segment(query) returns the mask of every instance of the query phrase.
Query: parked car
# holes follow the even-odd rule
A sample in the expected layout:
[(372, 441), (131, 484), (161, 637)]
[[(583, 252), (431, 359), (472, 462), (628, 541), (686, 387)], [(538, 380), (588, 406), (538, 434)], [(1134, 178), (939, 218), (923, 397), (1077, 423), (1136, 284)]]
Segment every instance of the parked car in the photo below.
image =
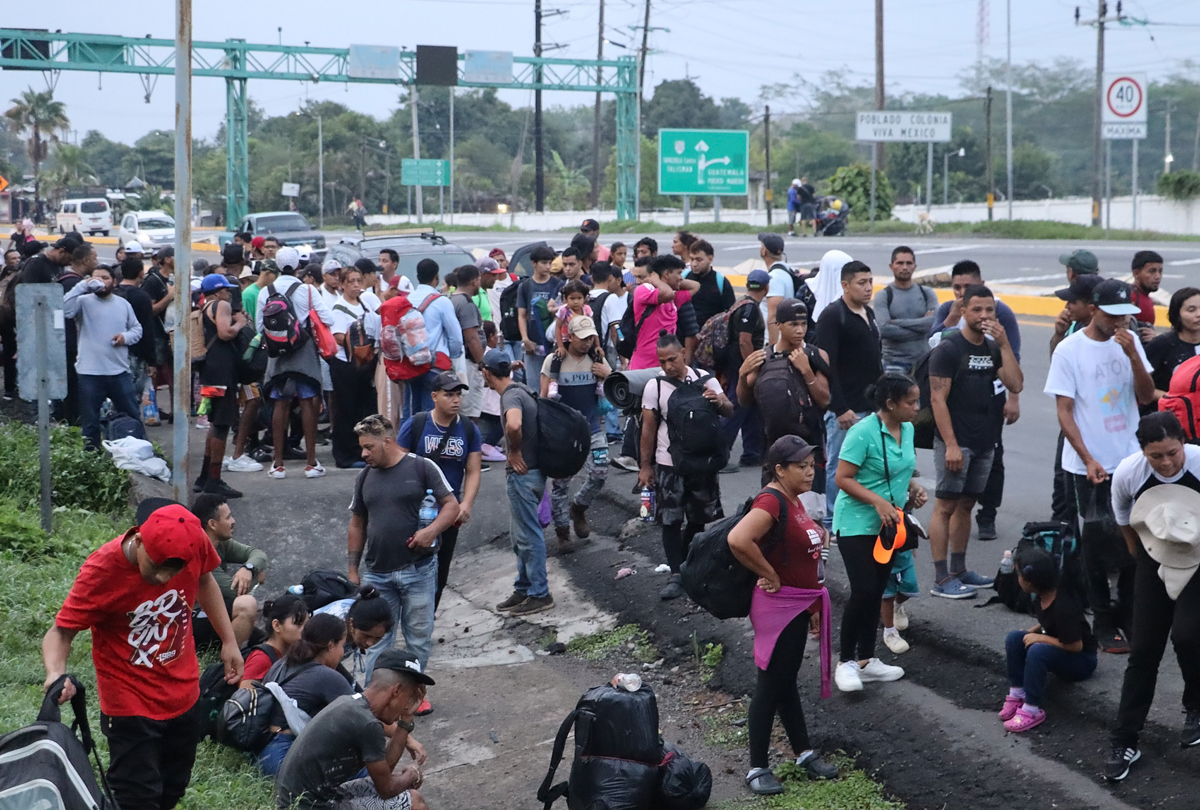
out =
[(160, 210), (154, 211), (131, 211), (123, 215), (116, 235), (122, 244), (134, 239), (150, 252), (157, 247), (174, 243), (176, 223), (171, 216)]
[(67, 199), (61, 202), (56, 212), (56, 226), (59, 233), (64, 234), (73, 231), (93, 235), (97, 233), (107, 236), (112, 228), (112, 216), (111, 207), (105, 198), (80, 198), (78, 199)]
[(417, 282), (416, 268), (421, 259), (430, 258), (437, 262), (442, 276), (460, 265), (474, 263), (474, 257), (464, 248), (450, 243), (442, 236), (430, 231), (429, 232), (367, 236), (348, 236), (329, 247), (328, 257), (338, 260), (343, 266), (347, 266), (364, 257), (377, 263), (380, 251), (386, 248), (395, 249), (399, 256), (398, 273), (406, 277), (416, 286)]
[[(272, 235), (278, 238), (283, 246), (295, 247), (303, 253), (308, 252), (312, 261), (323, 261), (326, 253), (326, 241), (324, 235), (314, 230), (301, 214), (287, 211), (277, 211), (250, 214), (243, 219), (237, 231), (246, 232), (254, 236), (263, 236)], [(234, 231), (227, 231), (219, 235), (218, 241), (221, 246), (233, 240)]]

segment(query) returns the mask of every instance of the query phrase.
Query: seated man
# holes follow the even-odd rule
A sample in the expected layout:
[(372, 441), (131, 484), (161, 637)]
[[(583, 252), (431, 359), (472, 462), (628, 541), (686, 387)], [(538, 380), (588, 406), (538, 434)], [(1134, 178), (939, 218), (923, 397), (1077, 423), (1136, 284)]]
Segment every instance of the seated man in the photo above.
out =
[[(220, 559), (220, 566), (211, 573), (220, 587), (239, 647), (245, 646), (251, 637), (259, 607), (255, 597), (250, 593), (253, 587), (264, 582), (268, 559), (265, 552), (232, 540), (236, 523), (224, 495), (206, 493), (196, 496), (191, 509), (198, 518)], [(192, 626), (197, 649), (204, 650), (218, 640), (210, 621), (201, 608), (197, 607)]]
[[(378, 656), (370, 682), (361, 694), (340, 696), (313, 719), (291, 746), (276, 779), (276, 802), (280, 810), (426, 810), (427, 806), (417, 791), (423, 780), (419, 766), (425, 762), (424, 748), (410, 735), (415, 725), (414, 713), (425, 697), (426, 687), (434, 685), (416, 657), (407, 651), (391, 649)], [(406, 749), (418, 763), (393, 771)], [(389, 741), (384, 727), (395, 724)], [(355, 778), (365, 766), (367, 778)]]

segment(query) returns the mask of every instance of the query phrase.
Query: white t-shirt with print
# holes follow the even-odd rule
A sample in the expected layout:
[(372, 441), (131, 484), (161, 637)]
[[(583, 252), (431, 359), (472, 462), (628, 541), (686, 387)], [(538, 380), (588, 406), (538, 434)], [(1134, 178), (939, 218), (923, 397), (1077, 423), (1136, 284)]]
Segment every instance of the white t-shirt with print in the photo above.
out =
[[(669, 384), (660, 387), (659, 380), (655, 378), (648, 382), (643, 390), (642, 408), (650, 410), (658, 410), (661, 416), (658, 424), (655, 457), (656, 463), (667, 466), (672, 465), (669, 448), (668, 426), (667, 428), (668, 401), (675, 388)], [(704, 386), (718, 394), (722, 393), (722, 387), (711, 375)], [(700, 377), (695, 370), (688, 367), (685, 380), (696, 380)]]
[[(1065, 396), (1074, 399), (1074, 418), (1088, 452), (1110, 475), (1123, 460), (1139, 450), (1136, 434), (1139, 418), (1132, 367), (1129, 359), (1114, 337), (1102, 342), (1093, 340), (1082, 329), (1062, 340), (1053, 354), (1044, 392), (1051, 396)], [(1064, 444), (1062, 464), (1064, 470), (1079, 475), (1087, 474), (1086, 466), (1069, 442)], [(1133, 340), (1137, 354), (1147, 373), (1152, 370), (1139, 340)]]

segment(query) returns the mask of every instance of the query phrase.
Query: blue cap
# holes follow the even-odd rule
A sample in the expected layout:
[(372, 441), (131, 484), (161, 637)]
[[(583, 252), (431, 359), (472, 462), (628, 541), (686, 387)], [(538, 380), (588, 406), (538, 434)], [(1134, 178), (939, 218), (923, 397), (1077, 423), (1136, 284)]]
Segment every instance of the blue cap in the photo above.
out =
[(748, 290), (754, 290), (763, 288), (769, 286), (770, 280), (770, 275), (766, 270), (760, 269), (754, 269), (748, 275), (746, 281), (746, 286)]
[(214, 273), (206, 275), (202, 280), (201, 285), (201, 290), (205, 293), (211, 293), (219, 289), (226, 288), (232, 288), (237, 289), (239, 286), (229, 281), (224, 275)]

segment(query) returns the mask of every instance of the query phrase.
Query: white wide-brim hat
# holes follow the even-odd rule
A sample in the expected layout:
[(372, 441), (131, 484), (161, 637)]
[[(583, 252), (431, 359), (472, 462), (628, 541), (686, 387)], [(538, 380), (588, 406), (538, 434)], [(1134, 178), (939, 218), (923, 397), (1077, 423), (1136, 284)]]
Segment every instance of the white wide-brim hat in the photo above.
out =
[(1131, 512), (1130, 526), (1136, 531), (1148, 555), (1160, 565), (1159, 574), (1171, 598), (1175, 599), (1200, 567), (1200, 492), (1179, 484), (1163, 484), (1151, 488), (1138, 497)]

